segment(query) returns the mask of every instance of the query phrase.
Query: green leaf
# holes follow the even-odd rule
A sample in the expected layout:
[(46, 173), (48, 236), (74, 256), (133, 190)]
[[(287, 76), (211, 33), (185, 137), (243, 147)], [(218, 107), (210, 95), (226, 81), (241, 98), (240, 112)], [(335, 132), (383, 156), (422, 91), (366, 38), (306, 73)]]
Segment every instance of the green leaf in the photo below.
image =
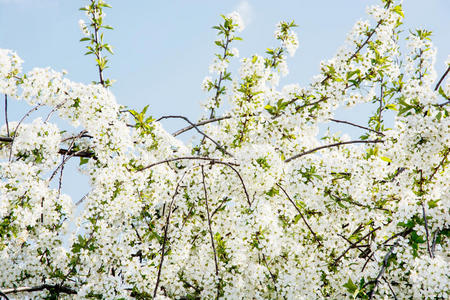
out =
[(438, 90), (438, 93), (443, 97), (449, 100), (450, 100), (450, 97), (446, 95), (441, 85)]
[(80, 157), (80, 161), (79, 164), (80, 166), (85, 164), (89, 162), (89, 159), (88, 158)]
[(104, 44), (103, 46), (106, 50), (112, 54), (114, 54), (112, 49), (110, 45), (108, 44)]
[(430, 209), (434, 208), (438, 206), (438, 202), (441, 200), (437, 199), (439, 200), (432, 200), (428, 201), (428, 206)]
[(391, 163), (392, 161), (390, 158), (382, 156), (381, 158), (380, 156), (381, 160)]
[(349, 278), (347, 282), (348, 283), (346, 283), (342, 286), (345, 287), (349, 293), (353, 295), (353, 292), (354, 294), (356, 290), (357, 292), (358, 287), (354, 284), (352, 280)]
[(395, 104), (388, 104), (384, 107), (387, 109), (391, 110), (398, 111), (398, 110)]

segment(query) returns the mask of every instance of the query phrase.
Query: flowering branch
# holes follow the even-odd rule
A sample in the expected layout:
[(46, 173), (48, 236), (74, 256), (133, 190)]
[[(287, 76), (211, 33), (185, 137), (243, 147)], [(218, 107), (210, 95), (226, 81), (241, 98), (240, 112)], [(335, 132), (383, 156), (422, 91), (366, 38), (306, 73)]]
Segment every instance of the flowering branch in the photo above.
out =
[(85, 36), (79, 41), (87, 41), (91, 44), (85, 47), (89, 50), (84, 54), (95, 54), (99, 77), (99, 82), (102, 86), (107, 87), (111, 86), (112, 82), (110, 79), (103, 79), (103, 72), (107, 67), (108, 60), (102, 54), (103, 49), (113, 54), (112, 47), (108, 44), (103, 42), (103, 33), (99, 34), (101, 29), (112, 29), (111, 26), (103, 24), (103, 16), (104, 18), (103, 8), (110, 8), (111, 6), (102, 0), (90, 0), (90, 5), (80, 8), (80, 10), (85, 11), (91, 22), (89, 25), (94, 29), (93, 33), (90, 32), (83, 20), (80, 20), (79, 24)]
[(360, 238), (353, 244), (350, 247), (346, 248), (346, 250), (334, 260), (333, 265), (336, 266), (339, 262), (345, 255), (349, 250), (355, 247), (354, 245), (356, 245), (360, 242), (367, 238), (368, 237), (376, 231), (382, 228), (380, 227), (376, 227), (367, 233), (367, 234)]
[[(204, 168), (205, 167), (201, 166), (202, 179), (205, 201), (207, 216), (209, 235), (210, 233), (211, 244), (213, 252), (214, 257), (215, 269), (216, 280), (218, 280), (218, 278), (217, 278), (219, 274), (218, 268), (217, 255), (214, 240), (214, 236), (212, 230), (211, 219), (209, 210), (208, 199), (207, 191), (205, 181), (205, 177)], [(218, 299), (219, 298), (220, 288), (220, 282), (218, 282), (217, 285), (217, 294), (216, 298)]]
[(182, 160), (202, 160), (209, 161), (213, 164), (216, 163), (220, 164), (224, 164), (232, 166), (238, 166), (238, 164), (230, 162), (224, 162), (214, 158), (202, 157), (187, 156), (185, 157), (179, 157), (168, 159), (161, 161), (153, 163), (145, 167), (139, 169), (136, 171), (143, 171), (158, 165), (170, 162)]
[(168, 236), (168, 230), (170, 223), (170, 219), (172, 211), (172, 207), (179, 192), (178, 191), (180, 187), (180, 185), (183, 180), (185, 176), (190, 170), (186, 170), (183, 174), (177, 184), (171, 201), (168, 208), (168, 213), (165, 224), (164, 229), (163, 242), (161, 252), (160, 262), (159, 263), (157, 277), (153, 294), (153, 298), (155, 298), (157, 294), (158, 289), (160, 282), (160, 278), (164, 260), (165, 254), (165, 248)]
[[(59, 154), (64, 155), (71, 155), (77, 157), (90, 158), (94, 158), (95, 160), (95, 156), (94, 153), (89, 151), (83, 150), (77, 151), (73, 151), (69, 149), (59, 149), (58, 152)], [(12, 143), (14, 139), (13, 137), (8, 137), (0, 136), (0, 142)]]
[[(72, 295), (77, 294), (77, 291), (71, 288), (66, 286), (57, 285), (45, 284), (44, 284), (32, 287), (19, 287), (7, 289), (0, 291), (3, 294), (11, 294), (18, 293), (31, 292), (47, 290), (59, 293), (71, 294)], [(6, 296), (2, 295), (3, 296), (7, 298)]]
[(320, 246), (322, 246), (322, 244), (320, 241), (320, 240), (316, 234), (312, 229), (308, 223), (306, 219), (301, 211), (296, 204), (291, 198), (286, 191), (281, 185), (277, 183), (276, 185), (281, 189), (286, 196), (290, 202), (295, 208), (299, 214), (305, 224), (313, 236), (316, 241), (319, 245)]
[(379, 280), (383, 275), (388, 263), (388, 260), (392, 254), (395, 247), (398, 245), (399, 241), (397, 240), (390, 248), (390, 249), (384, 258), (382, 267), (377, 276), (375, 280), (373, 289), (369, 292), (369, 299), (372, 299), (375, 291), (376, 291), (379, 281)]
[(450, 66), (449, 66), (439, 80), (436, 85), (434, 89), (436, 91), (438, 90), (440, 85), (441, 85), (442, 82), (445, 78), (449, 72), (450, 70)]

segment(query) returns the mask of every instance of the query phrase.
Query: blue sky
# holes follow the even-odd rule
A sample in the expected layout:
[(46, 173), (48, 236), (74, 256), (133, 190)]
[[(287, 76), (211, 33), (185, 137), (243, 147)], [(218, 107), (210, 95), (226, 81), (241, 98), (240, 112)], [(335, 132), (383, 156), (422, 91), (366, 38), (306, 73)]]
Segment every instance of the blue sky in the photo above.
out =
[[(365, 7), (380, 2), (373, 0), (324, 0), (320, 1), (292, 0), (279, 1), (259, 0), (179, 0), (155, 1), (109, 0), (113, 8), (107, 10), (106, 23), (116, 28), (105, 33), (105, 40), (114, 47), (115, 55), (110, 58), (110, 69), (106, 70), (106, 76), (117, 81), (112, 89), (119, 103), (138, 109), (150, 104), (150, 113), (156, 117), (168, 114), (182, 114), (194, 120), (201, 116), (200, 102), (207, 98), (201, 90), (201, 82), (206, 75), (216, 49), (214, 45), (215, 32), (211, 27), (220, 22), (220, 15), (239, 9), (246, 23), (246, 30), (240, 34), (244, 40), (235, 44), (240, 51), (241, 57), (264, 52), (266, 48), (276, 46), (273, 33), (276, 23), (281, 20), (295, 20), (298, 25), (300, 46), (295, 57), (288, 60), (291, 73), (282, 83), (299, 83), (304, 86), (318, 71), (319, 61), (332, 57), (357, 19), (366, 18)], [(69, 79), (87, 83), (98, 78), (92, 56), (84, 56), (84, 45), (78, 41), (82, 36), (77, 21), (85, 15), (77, 9), (86, 4), (84, 0), (0, 0), (0, 48), (14, 49), (25, 61), (24, 69), (29, 70), (34, 67), (51, 67), (57, 70), (67, 70)], [(423, 27), (434, 31), (433, 40), (438, 50), (437, 65), (438, 75), (443, 72), (445, 59), (450, 52), (449, 25), (450, 0), (404, 0), (405, 29)], [(10, 119), (17, 119), (23, 113), (26, 106), (19, 103), (10, 103)], [(182, 122), (170, 120), (164, 124), (171, 131), (186, 125)], [(353, 117), (344, 111), (343, 115)]]

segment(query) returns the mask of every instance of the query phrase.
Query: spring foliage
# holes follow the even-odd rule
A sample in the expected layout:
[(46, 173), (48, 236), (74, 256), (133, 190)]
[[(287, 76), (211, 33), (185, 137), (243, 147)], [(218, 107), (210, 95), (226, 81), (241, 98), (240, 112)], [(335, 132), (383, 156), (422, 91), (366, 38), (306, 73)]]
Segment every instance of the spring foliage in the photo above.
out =
[[(204, 104), (205, 117), (195, 123), (182, 116), (164, 116), (155, 120), (146, 109), (140, 112), (119, 105), (108, 88), (113, 82), (103, 76), (108, 63), (105, 51), (112, 53), (112, 47), (103, 41), (103, 31), (112, 28), (104, 24), (104, 9), (109, 6), (101, 0), (91, 0), (84, 10), (89, 22), (80, 21), (88, 54), (95, 56), (100, 80), (89, 85), (74, 82), (55, 70), (37, 68), (23, 74), (21, 58), (12, 50), (0, 50), (0, 94), (27, 102), (36, 110), (45, 105), (53, 110), (49, 116), (28, 122), (27, 115), (19, 122), (6, 122), (0, 133), (0, 297), (48, 299), (308, 299), (342, 299), (347, 298), (448, 299), (450, 290), (448, 250), (450, 191), (448, 165), (450, 148), (449, 111), (450, 84), (445, 75), (438, 77), (434, 72), (435, 49), (426, 30), (411, 31), (406, 37), (400, 34), (403, 15), (401, 3), (385, 0), (378, 6), (368, 7), (369, 21), (358, 21), (334, 57), (321, 63), (321, 71), (308, 86), (291, 85), (279, 86), (279, 80), (288, 74), (287, 55), (294, 55), (299, 43), (293, 22), (279, 22), (274, 35), (280, 45), (264, 54), (241, 58), (238, 74), (232, 74), (227, 65), (240, 55), (236, 48), (243, 25), (237, 12), (222, 16), (222, 22), (216, 27), (218, 52), (202, 85), (209, 98)], [(90, 177), (90, 191), (80, 202), (61, 192), (61, 179), (66, 161), (80, 158), (80, 171)], [(363, 125), (333, 118), (339, 107), (352, 107), (358, 104), (375, 106), (376, 110)], [(319, 134), (319, 125), (341, 123), (362, 128), (367, 133), (353, 141), (347, 135)], [(171, 134), (165, 131), (159, 121), (168, 118), (183, 118), (189, 126)], [(196, 130), (202, 139), (194, 144), (183, 144), (176, 136), (188, 130)], [(83, 131), (62, 132), (52, 121), (53, 114)], [(406, 38), (407, 49), (403, 52), (398, 44)], [(225, 100), (229, 109), (218, 115)], [(74, 214), (77, 207), (82, 207), (80, 215)], [(49, 185), (59, 179), (56, 189)]]

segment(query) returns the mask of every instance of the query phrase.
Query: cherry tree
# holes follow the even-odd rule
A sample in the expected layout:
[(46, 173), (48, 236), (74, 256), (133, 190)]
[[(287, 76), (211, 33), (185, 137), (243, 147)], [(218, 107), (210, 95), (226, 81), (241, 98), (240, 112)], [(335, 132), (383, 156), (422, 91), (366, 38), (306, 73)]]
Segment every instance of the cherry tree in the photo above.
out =
[[(444, 74), (437, 76), (434, 66), (436, 52), (427, 29), (401, 33), (403, 13), (401, 3), (389, 0), (368, 8), (370, 20), (357, 22), (333, 58), (321, 62), (321, 72), (306, 86), (293, 85), (279, 86), (279, 80), (288, 74), (287, 57), (294, 54), (299, 45), (294, 22), (279, 22), (273, 38), (280, 44), (261, 55), (241, 58), (239, 72), (232, 73), (228, 64), (239, 57), (238, 45), (243, 24), (238, 12), (223, 15), (221, 23), (216, 27), (218, 52), (202, 85), (207, 95), (204, 117), (195, 122), (184, 116), (172, 115), (152, 117), (147, 110), (138, 111), (119, 105), (108, 87), (114, 82), (104, 76), (112, 46), (103, 41), (103, 32), (112, 28), (104, 24), (104, 10), (110, 6), (102, 0), (91, 0), (84, 10), (88, 21), (80, 23), (88, 53), (95, 57), (99, 81), (88, 85), (72, 81), (59, 71), (39, 68), (23, 73), (21, 59), (15, 51), (0, 49), (0, 93), (4, 95), (5, 121), (0, 133), (0, 297), (7, 299), (342, 299), (448, 299), (450, 290), (448, 250), (450, 194), (449, 158), (450, 146), (449, 115), (450, 83), (446, 76), (450, 69), (450, 59)], [(65, 164), (72, 159), (79, 159), (79, 171), (90, 178), (90, 192), (82, 199), (73, 199), (61, 191)], [(367, 117), (367, 125), (335, 119), (336, 109), (343, 107), (351, 108), (358, 104), (376, 106), (376, 111)], [(366, 133), (355, 140), (345, 134), (319, 133), (319, 126), (338, 123), (360, 128)], [(18, 122), (8, 121), (7, 106), (12, 98), (31, 104), (31, 109)], [(187, 126), (173, 133), (165, 132), (160, 120), (183, 119)], [(178, 135), (194, 130), (201, 138), (190, 144), (179, 141)], [(72, 132), (62, 132), (54, 122), (56, 116), (67, 121), (75, 128)], [(29, 114), (45, 106), (52, 108), (48, 115), (30, 121)], [(405, 51), (399, 45), (405, 38), (407, 43)]]

